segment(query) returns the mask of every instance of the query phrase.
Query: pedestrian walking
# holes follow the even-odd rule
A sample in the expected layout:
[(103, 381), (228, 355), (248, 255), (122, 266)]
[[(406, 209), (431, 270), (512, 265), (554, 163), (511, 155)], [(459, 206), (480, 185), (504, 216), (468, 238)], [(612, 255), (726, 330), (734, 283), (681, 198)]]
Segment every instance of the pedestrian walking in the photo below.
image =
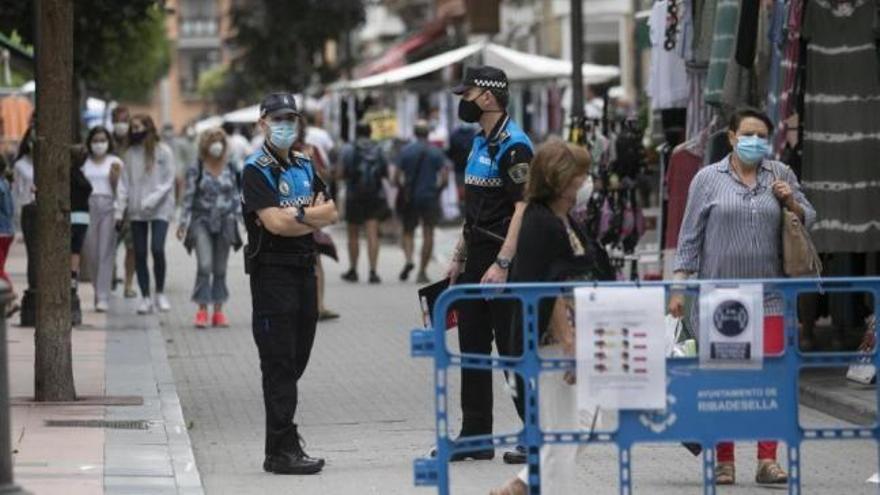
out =
[(34, 126), (31, 124), (22, 138), (14, 161), (13, 182), (12, 186), (14, 202), (18, 210), (19, 222), (26, 250), (27, 264), (26, 270), (27, 278), (27, 288), (22, 296), (21, 309), (21, 326), (34, 326), (36, 319), (36, 303), (34, 290), (36, 289), (36, 260), (39, 255), (36, 234), (37, 229), (33, 154), (36, 137)]
[[(784, 277), (781, 255), (782, 206), (798, 215), (808, 230), (817, 217), (815, 211), (802, 192), (795, 174), (784, 164), (767, 159), (770, 150), (768, 141), (773, 125), (767, 114), (753, 109), (741, 109), (734, 113), (729, 123), (728, 138), (734, 151), (718, 162), (701, 169), (691, 182), (674, 265), (675, 279), (685, 279), (691, 276), (701, 279), (771, 279)], [(778, 295), (764, 294), (764, 352), (768, 354), (781, 353), (783, 348), (782, 300)], [(787, 474), (776, 461), (777, 441), (758, 442), (758, 465), (756, 482), (764, 484), (783, 484), (787, 482)], [(734, 446), (731, 441), (717, 444), (716, 485), (735, 484)], [(674, 294), (670, 297), (669, 310), (674, 317), (682, 317), (684, 312), (684, 295)], [(695, 304), (690, 319), (694, 329), (699, 320)]]
[(197, 261), (197, 273), (191, 299), (198, 307), (194, 322), (196, 328), (208, 327), (208, 306), (214, 306), (210, 324), (215, 327), (228, 327), (229, 323), (223, 311), (223, 305), (229, 298), (226, 277), (230, 248), (238, 249), (242, 244), (238, 228), (241, 219), (240, 184), (241, 179), (237, 168), (229, 159), (226, 134), (220, 127), (203, 131), (198, 142), (198, 161), (186, 171), (185, 184), (177, 235), (189, 251), (195, 249)]
[(83, 172), (82, 167), (87, 157), (85, 146), (77, 145), (70, 150), (70, 188), (71, 256), (70, 260), (71, 274), (71, 319), (74, 326), (81, 324), (82, 318), (81, 306), (78, 294), (78, 286), (80, 271), (82, 249), (89, 229), (90, 218), (89, 211), (89, 199), (93, 189)]
[(115, 155), (112, 138), (109, 131), (101, 125), (91, 129), (86, 140), (88, 157), (82, 167), (82, 172), (90, 184), (92, 189), (88, 199), (89, 223), (90, 227), (86, 236), (85, 249), (86, 256), (90, 261), (90, 277), (95, 289), (95, 311), (100, 312), (109, 311), (109, 303), (115, 259), (117, 236), (115, 229), (116, 192), (122, 172), (123, 164), (121, 159)]
[(415, 228), (422, 226), (423, 241), (417, 280), (418, 284), (428, 284), (427, 266), (433, 256), (434, 230), (440, 216), (440, 193), (447, 184), (449, 171), (443, 152), (428, 141), (430, 127), (427, 121), (421, 120), (416, 123), (414, 130), (416, 140), (401, 149), (394, 181), (398, 188), (398, 212), (402, 218), (403, 229), (402, 246), (405, 257), (405, 264), (399, 276), (401, 281), (406, 281), (415, 266), (413, 262)]
[[(319, 321), (325, 321), (339, 318), (340, 314), (325, 307), (325, 285), (326, 280), (322, 260), (322, 255), (337, 260), (338, 256), (336, 246), (331, 236), (319, 230), (313, 233), (317, 247), (316, 268), (316, 274), (318, 295)], [(325, 156), (317, 145), (309, 143), (308, 134), (306, 125), (299, 125), (297, 137), (293, 147), (294, 151), (306, 154), (310, 158), (317, 176), (327, 185), (327, 179), (330, 175)], [(329, 198), (333, 198), (328, 185), (325, 196)], [(302, 116), (301, 123), (305, 124), (309, 121)]]
[[(481, 131), (474, 139), (465, 174), (465, 225), (447, 273), (451, 283), (503, 283), (507, 281), (509, 268), (516, 253), (517, 239), (524, 209), (523, 191), (533, 153), (531, 141), (506, 112), (509, 99), (507, 75), (501, 70), (490, 66), (467, 68), (462, 83), (452, 91), (461, 96), (458, 111), (459, 118), (468, 123), (479, 123)], [(459, 337), (460, 352), (491, 355), (493, 338), (501, 355), (511, 355), (510, 327), (515, 308), (503, 301), (468, 300), (458, 306)], [(492, 371), (463, 369), (461, 375), (462, 436), (491, 434), (493, 427)], [(457, 461), (469, 458), (486, 460), (494, 458), (494, 449), (456, 454), (452, 460)], [(504, 454), (504, 461), (510, 463), (525, 463), (525, 450), (521, 448)], [(515, 401), (520, 418), (524, 417), (524, 406), (518, 396)]]
[[(0, 278), (8, 285), (10, 293), (14, 295), (13, 285), (5, 267), (11, 245), (14, 239), (15, 231), (14, 219), (15, 211), (12, 187), (8, 179), (9, 173), (8, 164), (5, 158), (0, 153)], [(14, 306), (10, 303), (10, 307), (7, 311), (7, 317)]]
[(165, 143), (160, 142), (152, 118), (144, 114), (132, 116), (129, 135), (129, 146), (124, 155), (124, 167), (119, 189), (119, 207), (116, 213), (117, 225), (120, 229), (123, 215), (121, 208), (125, 208), (130, 220), (135, 253), (136, 274), (142, 298), (137, 310), (140, 315), (152, 312), (154, 307), (150, 289), (150, 276), (148, 266), (148, 251), (152, 255), (156, 294), (156, 305), (160, 311), (170, 311), (170, 304), (164, 293), (166, 272), (165, 243), (169, 222), (174, 212), (174, 200), (175, 166), (171, 150)]
[(359, 239), (362, 226), (366, 233), (369, 267), (369, 284), (380, 284), (381, 280), (377, 273), (377, 267), (380, 247), (379, 242), (379, 224), (390, 216), (390, 209), (387, 202), (383, 182), (388, 176), (388, 167), (386, 159), (378, 142), (372, 139), (372, 129), (368, 123), (362, 122), (356, 126), (356, 142), (342, 151), (343, 176), (346, 186), (346, 200), (345, 211), (347, 224), (348, 246), (350, 269), (342, 275), (343, 281), (356, 282), (360, 279), (357, 270), (359, 255)]
[(266, 96), (261, 103), (259, 125), (267, 139), (261, 149), (246, 159), (242, 180), (242, 199), (244, 220), (248, 235), (248, 246), (245, 250), (246, 270), (250, 276), (252, 299), (252, 328), (260, 359), (266, 421), (265, 457), (263, 470), (278, 474), (313, 474), (323, 470), (324, 460), (310, 457), (305, 451), (295, 418), (298, 399), (298, 382), (306, 369), (314, 340), (318, 314), (315, 268), (316, 249), (313, 232), (336, 222), (337, 216), (334, 201), (325, 198), (325, 187), (317, 177), (308, 156), (292, 150), (301, 123), (293, 95), (289, 93), (274, 93)]
[[(531, 164), (525, 193), (528, 204), (524, 212), (517, 245), (517, 257), (512, 266), (509, 280), (516, 283), (557, 282), (576, 280), (614, 280), (614, 273), (606, 252), (570, 214), (590, 195), (578, 194), (585, 186), (591, 161), (589, 153), (585, 148), (554, 139), (540, 146)], [(573, 372), (541, 374), (539, 406), (542, 429), (546, 431), (570, 431), (583, 429), (582, 420), (589, 426), (596, 412), (579, 418)], [(540, 303), (538, 316), (539, 352), (543, 358), (572, 358), (575, 354), (574, 304), (570, 297), (561, 297), (554, 300), (548, 299)], [(582, 446), (550, 444), (540, 447), (541, 492), (555, 494), (578, 493), (576, 455)], [(519, 474), (503, 486), (490, 492), (494, 495), (525, 495), (528, 491), (528, 468), (524, 467)], [(520, 352), (523, 335), (522, 318), (515, 318), (512, 325), (514, 348)], [(522, 397), (525, 393), (522, 380), (517, 380), (517, 393)]]
[[(124, 266), (123, 293), (125, 298), (135, 298), (137, 294), (133, 287), (135, 271), (135, 262), (134, 245), (131, 233), (130, 221), (128, 217), (126, 206), (116, 204), (123, 209), (123, 222), (118, 224), (117, 241), (117, 250), (120, 244), (124, 245), (125, 252), (124, 259)], [(113, 129), (113, 142), (118, 156), (123, 157), (129, 145), (130, 114), (127, 106), (115, 106), (111, 114)], [(113, 289), (117, 285), (117, 271), (114, 263)]]

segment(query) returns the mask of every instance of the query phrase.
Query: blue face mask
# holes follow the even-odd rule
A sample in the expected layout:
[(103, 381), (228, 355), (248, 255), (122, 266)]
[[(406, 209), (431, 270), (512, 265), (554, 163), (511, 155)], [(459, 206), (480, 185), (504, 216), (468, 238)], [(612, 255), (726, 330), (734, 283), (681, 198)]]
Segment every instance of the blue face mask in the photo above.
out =
[(279, 122), (274, 122), (269, 125), (270, 131), (269, 139), (272, 145), (281, 150), (288, 150), (293, 144), (297, 135), (297, 127), (295, 123), (291, 121), (281, 121)]
[(747, 136), (740, 136), (737, 141), (735, 149), (736, 154), (743, 163), (749, 165), (758, 165), (765, 157), (769, 155), (770, 149), (768, 139), (753, 135)]

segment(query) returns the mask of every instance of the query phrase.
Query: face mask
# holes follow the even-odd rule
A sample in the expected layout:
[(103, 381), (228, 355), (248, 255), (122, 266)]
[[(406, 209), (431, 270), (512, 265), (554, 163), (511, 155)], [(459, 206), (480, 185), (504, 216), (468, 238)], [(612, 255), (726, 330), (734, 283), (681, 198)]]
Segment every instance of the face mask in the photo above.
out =
[(220, 158), (223, 154), (225, 148), (222, 142), (216, 141), (209, 146), (208, 151), (209, 155), (215, 158)]
[(736, 154), (743, 163), (747, 165), (756, 166), (768, 155), (770, 150), (768, 140), (765, 138), (754, 136), (740, 136), (737, 141), (735, 149)]
[(145, 129), (140, 131), (130, 133), (130, 141), (134, 144), (138, 144), (144, 141), (145, 137), (146, 139), (147, 132)]
[(474, 123), (479, 121), (483, 111), (476, 102), (475, 100), (469, 101), (461, 98), (458, 109), (458, 117), (463, 121), (469, 123)]
[(286, 150), (290, 148), (296, 139), (297, 131), (296, 125), (290, 121), (281, 121), (269, 125), (270, 131), (269, 141), (276, 147), (281, 150)]
[(91, 147), (93, 154), (98, 157), (104, 156), (107, 152), (110, 144), (106, 141), (98, 141), (96, 142), (92, 142)]
[(577, 191), (575, 204), (574, 207), (576, 209), (584, 208), (589, 201), (593, 191), (593, 183), (592, 179), (589, 175), (583, 183), (580, 189)]
[(129, 124), (126, 122), (118, 122), (113, 124), (114, 134), (117, 136), (124, 136), (128, 133), (129, 129)]

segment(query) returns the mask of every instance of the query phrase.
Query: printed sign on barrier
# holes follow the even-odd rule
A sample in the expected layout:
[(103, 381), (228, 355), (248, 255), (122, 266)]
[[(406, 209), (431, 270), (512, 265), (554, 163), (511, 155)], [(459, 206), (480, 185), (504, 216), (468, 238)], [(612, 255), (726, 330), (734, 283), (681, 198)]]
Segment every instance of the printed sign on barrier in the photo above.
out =
[(759, 284), (742, 284), (734, 286), (705, 285), (701, 287), (699, 303), (700, 316), (699, 322), (701, 346), (699, 350), (700, 362), (702, 367), (753, 368), (760, 367), (763, 360), (763, 286)]

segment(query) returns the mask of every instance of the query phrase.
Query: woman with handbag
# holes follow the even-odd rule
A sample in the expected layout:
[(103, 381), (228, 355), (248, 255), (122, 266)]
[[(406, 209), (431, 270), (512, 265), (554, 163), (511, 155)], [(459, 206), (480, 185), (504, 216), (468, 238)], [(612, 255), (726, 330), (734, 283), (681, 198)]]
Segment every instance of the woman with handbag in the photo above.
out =
[[(614, 280), (614, 271), (604, 250), (571, 215), (571, 211), (589, 198), (587, 178), (591, 157), (585, 148), (553, 138), (538, 149), (531, 163), (525, 194), (528, 204), (524, 212), (516, 252), (509, 279), (510, 283), (556, 282), (576, 280)], [(588, 427), (594, 427), (598, 411), (580, 418), (577, 409), (574, 373), (542, 373), (539, 385), (541, 429), (548, 432), (579, 430), (585, 421)], [(540, 343), (539, 353), (545, 358), (573, 357), (575, 352), (574, 307), (570, 297), (542, 300), (538, 312)], [(541, 448), (540, 456), (542, 493), (561, 494), (576, 493), (582, 489), (577, 480), (576, 458), (579, 445), (546, 445)], [(527, 481), (529, 473), (527, 467), (504, 485), (492, 491), (491, 495), (525, 495), (528, 491)], [(522, 319), (513, 317), (512, 340), (520, 349), (523, 341)], [(524, 384), (517, 379), (517, 408), (523, 408)]]
[(199, 139), (197, 163), (189, 168), (186, 174), (186, 186), (182, 201), (177, 238), (182, 241), (189, 253), (195, 248), (197, 263), (197, 272), (191, 300), (198, 305), (194, 323), (196, 328), (206, 328), (209, 322), (208, 306), (213, 304), (212, 327), (228, 327), (228, 321), (222, 309), (229, 295), (226, 283), (226, 276), (230, 247), (238, 250), (242, 244), (237, 224), (242, 221), (240, 198), (240, 173), (227, 159), (227, 136), (221, 128), (213, 128), (203, 132)]
[(116, 250), (116, 242), (117, 236), (114, 219), (116, 192), (123, 166), (122, 160), (113, 153), (114, 149), (110, 132), (101, 125), (90, 130), (85, 143), (88, 156), (82, 167), (82, 172), (92, 187), (88, 202), (90, 220), (85, 242), (86, 257), (90, 260), (90, 277), (95, 289), (95, 311), (106, 312), (109, 308), (109, 296), (112, 289), (112, 281)]
[[(791, 260), (783, 260), (783, 245), (788, 255), (788, 224), (783, 222), (798, 221), (809, 229), (817, 214), (802, 192), (795, 174), (784, 164), (767, 159), (770, 150), (768, 138), (773, 127), (770, 119), (762, 112), (747, 108), (736, 111), (729, 124), (728, 137), (734, 151), (719, 162), (705, 167), (696, 174), (690, 186), (674, 267), (676, 279), (685, 279), (691, 276), (701, 279), (769, 279), (792, 275), (787, 268)], [(764, 294), (764, 354), (779, 354), (783, 348), (782, 302), (778, 295)], [(776, 461), (777, 441), (758, 442), (758, 461), (756, 482), (762, 484), (785, 484), (788, 476)], [(735, 484), (734, 449), (732, 441), (717, 445), (716, 484)], [(670, 314), (682, 318), (684, 311), (684, 295), (672, 294), (669, 304)], [(690, 322), (700, 321), (692, 310)], [(807, 230), (800, 229), (805, 237)]]

